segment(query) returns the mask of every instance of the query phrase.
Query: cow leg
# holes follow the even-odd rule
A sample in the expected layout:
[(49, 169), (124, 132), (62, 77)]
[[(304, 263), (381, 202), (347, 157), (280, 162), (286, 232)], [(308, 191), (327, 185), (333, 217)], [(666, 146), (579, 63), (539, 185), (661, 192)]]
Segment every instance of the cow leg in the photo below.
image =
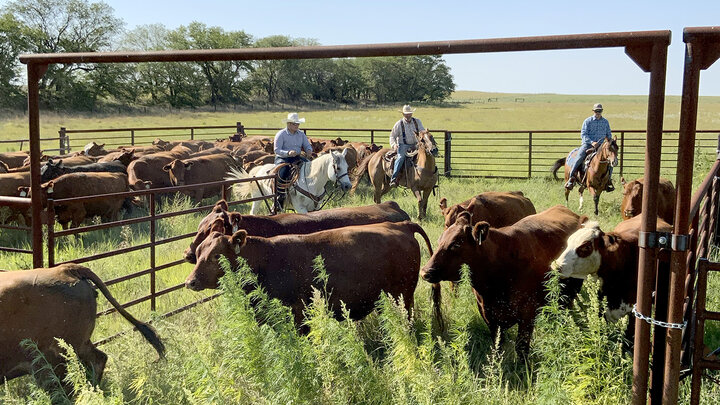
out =
[[(59, 382), (67, 395), (71, 393), (73, 387), (64, 383), (67, 372), (66, 366), (62, 357), (52, 349), (40, 347), (39, 348), (48, 364), (40, 360), (37, 364), (31, 363), (32, 375), (38, 386), (49, 393), (53, 392), (59, 388), (55, 381)], [(50, 368), (46, 367), (49, 363)]]
[(518, 323), (518, 327), (517, 340), (515, 345), (516, 353), (520, 359), (526, 359), (529, 353), (530, 340), (534, 329), (534, 321), (531, 317), (531, 319), (523, 319)]
[(79, 358), (92, 377), (95, 383), (99, 383), (102, 378), (104, 370), (108, 357), (105, 353), (99, 350), (89, 341), (76, 350)]
[(72, 224), (71, 224), (73, 228), (79, 227), (83, 222), (85, 218), (86, 214), (86, 210), (85, 210), (83, 205), (81, 204), (76, 205), (78, 206), (73, 207), (72, 212)]

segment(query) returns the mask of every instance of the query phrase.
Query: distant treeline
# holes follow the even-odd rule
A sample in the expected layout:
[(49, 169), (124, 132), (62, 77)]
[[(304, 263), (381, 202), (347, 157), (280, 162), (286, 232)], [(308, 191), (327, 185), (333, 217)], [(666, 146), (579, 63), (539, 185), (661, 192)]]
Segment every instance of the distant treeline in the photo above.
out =
[[(92, 111), (111, 106), (194, 108), (204, 106), (242, 105), (256, 101), (268, 103), (283, 103), (324, 102), (353, 104), (361, 102), (382, 103), (421, 101), (443, 101), (456, 88), (450, 70), (441, 56), (410, 56), (401, 57), (250, 61), (230, 61), (178, 63), (96, 64), (52, 65), (40, 81), (41, 106), (48, 109), (78, 111)], [(114, 10), (107, 3), (84, 0), (15, 0), (0, 8), (0, 107), (24, 108), (26, 97), (24, 65), (19, 64), (18, 56), (23, 53), (180, 50), (189, 49), (258, 48), (320, 45), (317, 41), (278, 35), (256, 39), (243, 31), (228, 31), (196, 22), (171, 30), (160, 24), (141, 26), (125, 32), (123, 20), (114, 16)]]

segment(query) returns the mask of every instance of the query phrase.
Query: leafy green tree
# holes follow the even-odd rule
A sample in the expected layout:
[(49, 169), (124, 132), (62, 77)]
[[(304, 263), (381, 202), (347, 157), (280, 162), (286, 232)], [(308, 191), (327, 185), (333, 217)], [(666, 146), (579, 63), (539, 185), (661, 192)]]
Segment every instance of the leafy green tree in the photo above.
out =
[(363, 76), (368, 86), (367, 94), (379, 102), (441, 101), (451, 94), (455, 87), (449, 68), (439, 55), (424, 55), (422, 56), (394, 57), (373, 58), (362, 60), (360, 64)]
[[(288, 100), (299, 101), (307, 91), (305, 80), (304, 66), (312, 66), (309, 61), (287, 59), (289, 60), (264, 60), (255, 62), (254, 68), (249, 77), (256, 93), (267, 98), (269, 103), (275, 102), (278, 98), (282, 97)], [(287, 36), (277, 35), (256, 40), (255, 47), (261, 48), (317, 45), (315, 41), (304, 39), (293, 39)]]
[(0, 96), (0, 107), (20, 107), (24, 101), (23, 93), (21, 89), (22, 84), (20, 78), (18, 56), (20, 53), (28, 49), (28, 45), (25, 27), (10, 13), (5, 13), (0, 16)]
[[(35, 53), (78, 52), (89, 52), (109, 50), (113, 39), (122, 28), (123, 21), (113, 16), (113, 9), (104, 2), (92, 3), (86, 0), (17, 0), (8, 3), (4, 11), (12, 13), (18, 21), (26, 27), (26, 38), (29, 44), (28, 51)], [(88, 95), (85, 91), (78, 92), (78, 88), (86, 88), (81, 82), (84, 78), (78, 72), (89, 72), (97, 67), (90, 64), (55, 64), (50, 66), (47, 72), (40, 80), (41, 98), (46, 105), (68, 107), (86, 105), (86, 100), (81, 100)]]

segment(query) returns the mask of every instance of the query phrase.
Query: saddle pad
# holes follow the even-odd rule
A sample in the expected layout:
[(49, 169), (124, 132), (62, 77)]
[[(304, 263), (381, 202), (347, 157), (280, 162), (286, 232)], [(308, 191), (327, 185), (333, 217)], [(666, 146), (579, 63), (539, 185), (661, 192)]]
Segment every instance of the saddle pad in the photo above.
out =
[(580, 147), (573, 149), (568, 155), (566, 159), (566, 164), (570, 167), (574, 167), (574, 166), (577, 162), (579, 158), (579, 153)]

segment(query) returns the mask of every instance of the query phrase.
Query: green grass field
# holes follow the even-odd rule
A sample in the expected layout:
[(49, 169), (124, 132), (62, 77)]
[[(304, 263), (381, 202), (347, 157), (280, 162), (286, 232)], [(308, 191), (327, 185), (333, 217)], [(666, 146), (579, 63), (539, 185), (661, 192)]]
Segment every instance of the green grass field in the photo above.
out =
[[(497, 346), (480, 316), (469, 286), (464, 282), (455, 295), (445, 292), (442, 302), (448, 331), (442, 335), (432, 322), (429, 285), (420, 279), (415, 295), (415, 313), (410, 322), (391, 300), (380, 299), (377, 313), (360, 322), (338, 322), (329, 317), (320, 297), (313, 301), (310, 313), (311, 334), (302, 337), (295, 332), (285, 310), (259, 295), (253, 298), (268, 303), (255, 311), (270, 322), (258, 325), (247, 295), (237, 288), (238, 277), (228, 277), (225, 296), (176, 316), (155, 323), (168, 348), (168, 359), (156, 363), (153, 349), (136, 334), (125, 336), (101, 347), (110, 357), (103, 382), (96, 389), (84, 383), (80, 371), (74, 373), (80, 403), (194, 404), (205, 403), (354, 403), (552, 404), (563, 403), (606, 404), (628, 403), (631, 394), (632, 356), (622, 350), (622, 324), (612, 325), (597, 317), (596, 284), (587, 283), (575, 310), (561, 310), (552, 302), (538, 318), (529, 363), (518, 361), (513, 351), (514, 329), (504, 345)], [(601, 102), (613, 128), (645, 129), (646, 104), (644, 97), (602, 96), (524, 95), (457, 92), (452, 102), (442, 106), (420, 106), (416, 114), (429, 128), (464, 130), (543, 129), (578, 129), (594, 102)], [(241, 120), (248, 127), (279, 128), (286, 111), (270, 112), (185, 112), (168, 115), (79, 117), (41, 116), (42, 136), (54, 136), (61, 125), (70, 128), (97, 128), (193, 125), (229, 125)], [(427, 218), (420, 222), (434, 244), (444, 229), (438, 203), (442, 196), (452, 205), (480, 192), (522, 190), (540, 211), (565, 201), (561, 183), (544, 177), (521, 180), (499, 179), (441, 179), (438, 194), (430, 198)], [(148, 225), (134, 225), (61, 241), (57, 254), (57, 262), (114, 248), (148, 242)], [(396, 107), (367, 110), (307, 111), (305, 127), (388, 128), (400, 117)], [(143, 251), (90, 263), (90, 267), (107, 280), (150, 267), (147, 252)], [(0, 404), (48, 403), (48, 397), (23, 376), (0, 387)], [(598, 220), (603, 230), (612, 229), (620, 220), (620, 191), (603, 194), (598, 217), (592, 215), (591, 199), (587, 196), (582, 213)], [(701, 98), (697, 129), (720, 128), (720, 98)], [(201, 215), (163, 219), (158, 228), (161, 238), (195, 230)], [(148, 276), (130, 282), (113, 285), (110, 290), (122, 302), (148, 294)], [(158, 299), (159, 314), (210, 294), (181, 290)], [(24, 117), (6, 117), (0, 123), (0, 139), (27, 138), (27, 124)], [(182, 282), (193, 267), (185, 264), (158, 272), (158, 290)], [(115, 314), (100, 318), (94, 337), (98, 339), (126, 329), (128, 325)], [(329, 206), (371, 205), (370, 189), (365, 186)], [(179, 259), (187, 240), (164, 245), (157, 253), (158, 265)], [(418, 214), (415, 200), (407, 191), (395, 190), (383, 198), (396, 200), (413, 218)], [(669, 97), (666, 106), (666, 129), (677, 128), (680, 98)], [(715, 157), (699, 156), (694, 173), (694, 185), (700, 184)], [(30, 267), (28, 256), (1, 254), (0, 259), (13, 269)], [(720, 389), (707, 380), (704, 384), (703, 403), (712, 404), (720, 402)], [(190, 206), (185, 198), (176, 198), (160, 207), (167, 212)], [(130, 308), (141, 319), (153, 318), (147, 302)], [(708, 309), (718, 308), (717, 279), (712, 278)], [(720, 345), (720, 328), (708, 326), (707, 344)], [(0, 232), (0, 238), (24, 245), (20, 235)], [(688, 379), (681, 384), (681, 404), (689, 401)], [(570, 208), (577, 211), (577, 192), (570, 196)], [(100, 309), (109, 306), (103, 298), (99, 300)], [(423, 248), (423, 263), (429, 257)]]

